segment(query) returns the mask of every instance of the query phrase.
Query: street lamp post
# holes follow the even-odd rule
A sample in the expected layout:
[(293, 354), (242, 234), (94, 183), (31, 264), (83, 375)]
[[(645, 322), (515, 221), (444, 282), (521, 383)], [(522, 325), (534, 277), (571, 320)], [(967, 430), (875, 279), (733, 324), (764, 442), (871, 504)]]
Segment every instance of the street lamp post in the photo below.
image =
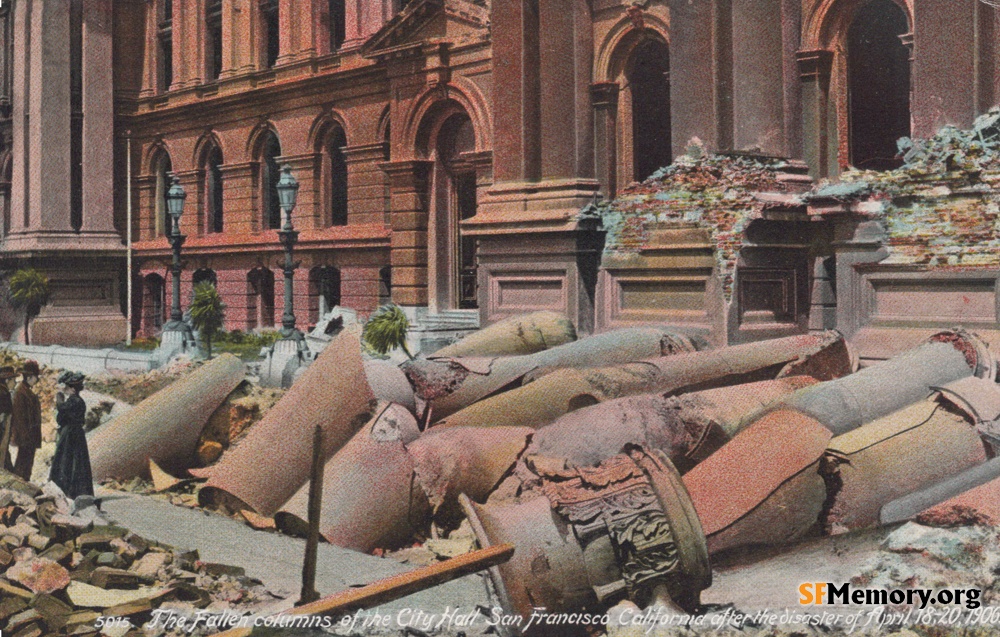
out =
[(172, 299), (170, 320), (164, 327), (164, 331), (177, 331), (188, 332), (189, 328), (184, 321), (180, 303), (180, 279), (182, 268), (180, 253), (186, 238), (180, 231), (180, 219), (183, 213), (184, 200), (187, 196), (176, 175), (171, 175), (171, 184), (166, 194), (167, 207), (172, 223), (168, 238), (172, 251)]
[(299, 264), (293, 261), (293, 250), (298, 238), (298, 232), (294, 229), (292, 221), (292, 212), (296, 204), (297, 194), (300, 185), (291, 173), (291, 167), (285, 163), (281, 170), (281, 176), (276, 186), (280, 206), (284, 214), (284, 221), (282, 227), (278, 232), (280, 242), (284, 248), (284, 310), (282, 318), (282, 339), (301, 341), (303, 337), (302, 333), (296, 329), (296, 318), (294, 312), (294, 273)]

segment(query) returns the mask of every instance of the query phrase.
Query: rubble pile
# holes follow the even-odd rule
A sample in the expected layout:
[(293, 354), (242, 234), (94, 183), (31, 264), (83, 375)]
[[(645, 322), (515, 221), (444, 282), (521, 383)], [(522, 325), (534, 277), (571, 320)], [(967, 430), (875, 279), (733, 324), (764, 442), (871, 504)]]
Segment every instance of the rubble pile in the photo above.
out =
[(87, 386), (94, 391), (106, 394), (130, 405), (136, 405), (202, 365), (202, 361), (196, 361), (186, 357), (176, 357), (166, 366), (143, 373), (128, 373), (111, 370), (106, 373), (88, 377)]
[(192, 617), (199, 612), (248, 612), (276, 599), (259, 582), (246, 578), (241, 568), (201, 562), (196, 551), (181, 551), (143, 538), (106, 521), (92, 501), (69, 501), (51, 483), (39, 488), (0, 471), (0, 625), (17, 637), (37, 637), (41, 635), (96, 635), (100, 629), (96, 624), (99, 617), (114, 618), (120, 627), (140, 626), (148, 622), (157, 608)]
[(605, 251), (621, 253), (636, 253), (648, 242), (650, 225), (667, 226), (695, 226), (707, 228), (716, 246), (718, 275), (723, 282), (726, 298), (730, 298), (738, 254), (743, 242), (743, 233), (750, 222), (761, 216), (768, 204), (756, 195), (761, 192), (787, 191), (787, 187), (779, 177), (787, 170), (794, 168), (791, 162), (782, 159), (737, 154), (719, 155), (709, 153), (695, 140), (685, 154), (669, 166), (659, 169), (643, 182), (630, 184), (612, 202), (599, 202), (584, 209), (580, 216), (600, 218), (607, 233)]
[(1000, 197), (996, 189), (1000, 181), (1000, 108), (995, 107), (975, 121), (972, 129), (943, 128), (930, 139), (902, 139), (899, 146), (905, 163), (900, 169), (884, 172), (851, 170), (841, 175), (837, 182), (823, 181), (803, 199), (818, 210), (847, 208), (853, 213), (879, 220), (884, 227), (889, 255), (882, 263), (887, 264), (956, 269), (995, 267), (1000, 264)]

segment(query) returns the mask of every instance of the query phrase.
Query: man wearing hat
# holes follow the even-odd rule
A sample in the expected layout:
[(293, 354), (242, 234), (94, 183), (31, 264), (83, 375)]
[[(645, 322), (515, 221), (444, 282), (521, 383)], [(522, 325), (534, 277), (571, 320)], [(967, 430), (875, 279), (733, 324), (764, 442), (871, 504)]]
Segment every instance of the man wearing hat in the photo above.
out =
[(39, 399), (31, 389), (39, 380), (40, 370), (37, 362), (30, 360), (25, 362), (21, 370), (22, 380), (15, 391), (13, 398), (11, 423), (12, 433), (12, 444), (18, 448), (14, 469), (14, 473), (25, 480), (30, 480), (36, 452), (41, 445), (41, 409)]
[(12, 411), (12, 400), (10, 392), (13, 388), (17, 373), (13, 366), (0, 366), (0, 467), (8, 471), (13, 471), (13, 465), (10, 461), (9, 450), (11, 431), (10, 423)]

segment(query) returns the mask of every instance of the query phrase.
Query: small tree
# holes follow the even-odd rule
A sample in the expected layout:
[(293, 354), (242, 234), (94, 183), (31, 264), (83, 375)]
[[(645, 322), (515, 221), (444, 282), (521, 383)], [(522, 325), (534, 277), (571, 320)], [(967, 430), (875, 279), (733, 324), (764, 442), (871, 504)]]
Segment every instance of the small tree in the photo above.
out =
[(24, 268), (15, 272), (11, 277), (9, 283), (11, 299), (17, 307), (21, 307), (25, 309), (24, 330), (25, 344), (30, 344), (29, 327), (30, 322), (40, 311), (43, 306), (47, 303), (49, 294), (49, 280), (44, 274), (33, 268)]
[(398, 306), (390, 304), (382, 307), (369, 319), (364, 328), (362, 336), (363, 341), (373, 350), (379, 354), (383, 355), (396, 348), (401, 348), (411, 360), (415, 359), (406, 346), (406, 337), (409, 326), (408, 320), (403, 312)]
[(191, 322), (200, 333), (206, 344), (208, 357), (210, 359), (212, 355), (212, 341), (223, 325), (225, 307), (223, 304), (216, 288), (211, 282), (205, 281), (196, 285), (194, 289), (194, 297), (190, 307)]

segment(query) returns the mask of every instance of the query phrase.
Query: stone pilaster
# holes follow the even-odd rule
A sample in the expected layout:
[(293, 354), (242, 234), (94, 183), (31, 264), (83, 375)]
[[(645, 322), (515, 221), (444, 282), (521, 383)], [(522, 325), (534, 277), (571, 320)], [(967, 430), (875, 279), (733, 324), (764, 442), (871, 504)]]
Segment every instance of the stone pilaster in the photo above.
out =
[(261, 231), (261, 215), (257, 208), (259, 197), (257, 192), (255, 175), (257, 171), (258, 162), (247, 162), (236, 164), (225, 164), (220, 167), (225, 195), (223, 199), (223, 210), (226, 232), (234, 234), (244, 234)]
[(837, 128), (836, 115), (833, 111), (834, 107), (829, 97), (833, 52), (826, 50), (815, 50), (811, 51), (800, 51), (797, 56), (802, 84), (803, 159), (810, 165), (810, 175), (814, 178), (828, 176), (837, 170)]
[(344, 148), (345, 160), (347, 164), (348, 202), (348, 225), (360, 224), (383, 223), (387, 222), (386, 213), (390, 208), (388, 180), (386, 173), (380, 168), (380, 164), (386, 160), (388, 153), (388, 144), (378, 143)]
[(428, 184), (432, 163), (425, 161), (399, 161), (383, 163), (383, 167), (389, 179), (391, 206), (391, 261), (393, 277), (392, 296), (395, 303), (402, 306), (426, 306), (428, 302)]

